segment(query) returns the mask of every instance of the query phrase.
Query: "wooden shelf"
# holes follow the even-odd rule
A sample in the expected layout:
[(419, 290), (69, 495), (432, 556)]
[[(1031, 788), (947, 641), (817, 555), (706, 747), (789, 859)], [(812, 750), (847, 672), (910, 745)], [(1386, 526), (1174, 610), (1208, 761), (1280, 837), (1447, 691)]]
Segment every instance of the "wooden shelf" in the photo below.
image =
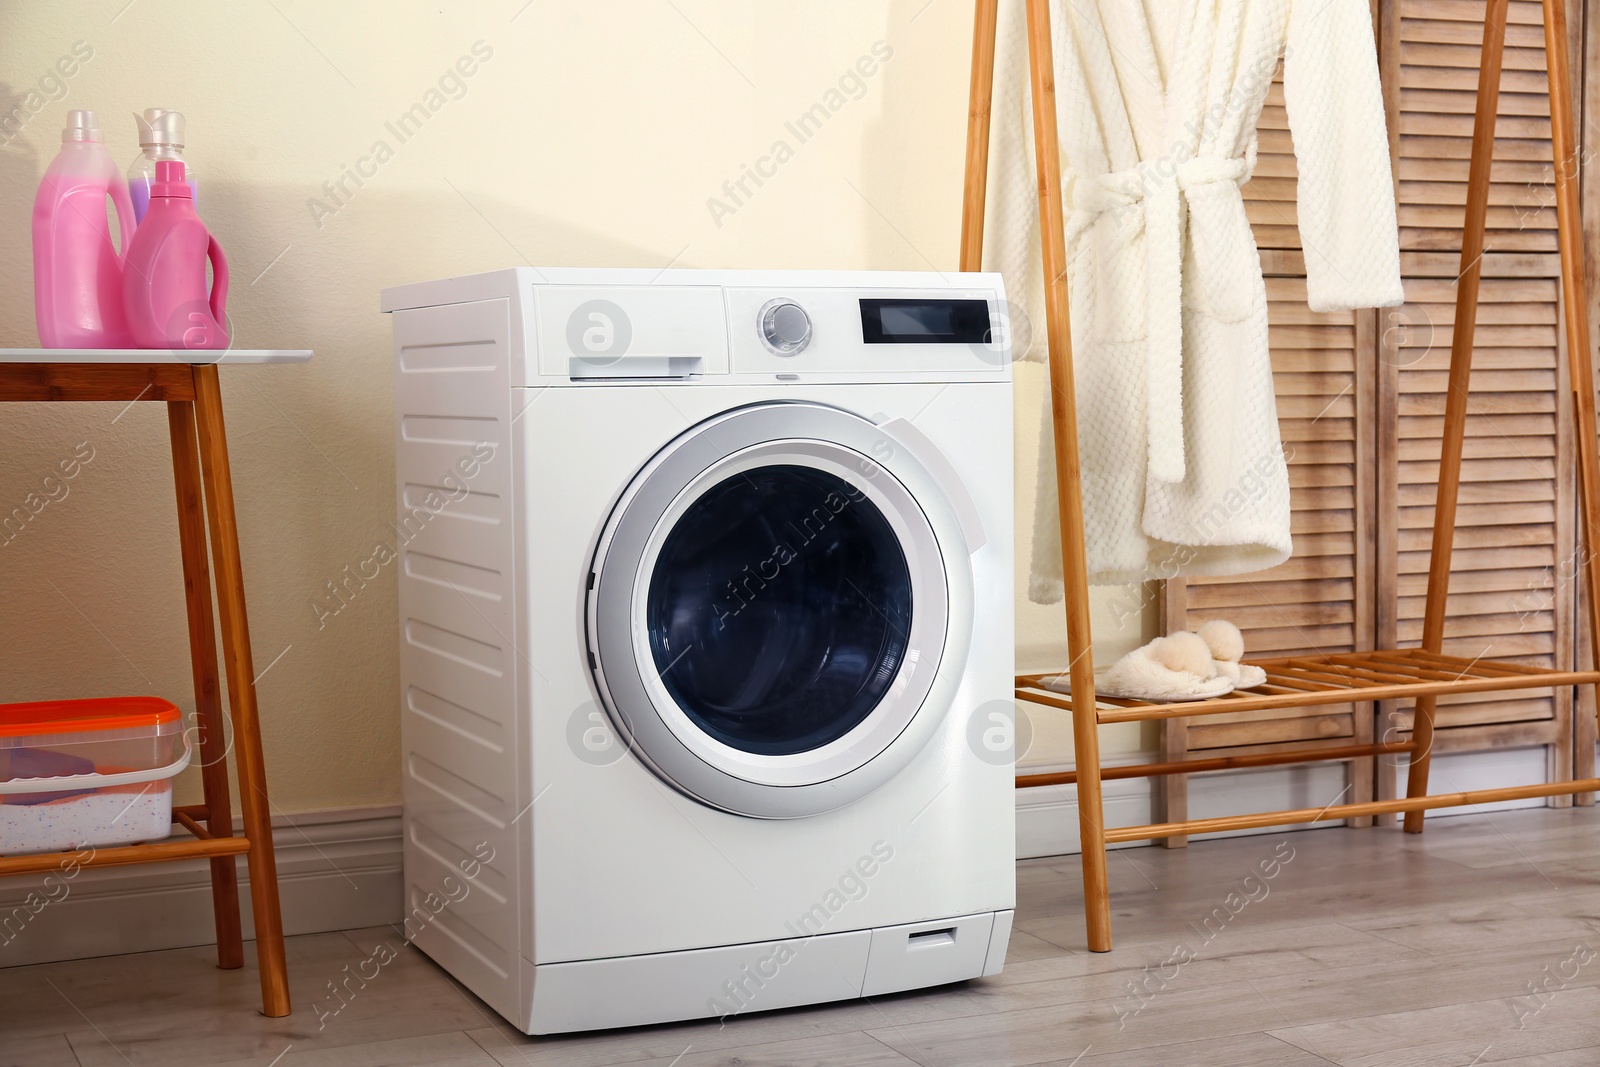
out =
[[(68, 861), (77, 866), (116, 866), (143, 863), (243, 855), (251, 850), (250, 839), (240, 836), (214, 836), (196, 822), (207, 818), (208, 812), (204, 805), (173, 808), (173, 826), (183, 826), (193, 839), (177, 836), (160, 841), (72, 850), (5, 856), (0, 854), (0, 876), (58, 871)], [(84, 852), (90, 853), (86, 858), (78, 859)]]
[[(94, 850), (90, 858), (76, 862), (81, 866), (112, 866), (241, 855), (251, 851), (251, 842), (245, 837), (214, 838), (201, 840), (178, 837), (156, 842), (134, 845), (107, 847)], [(5, 857), (0, 857), (0, 876), (57, 871), (77, 854), (72, 852), (55, 852)]]
[[(1096, 717), (1101, 724), (1349, 703), (1600, 683), (1600, 671), (1566, 671), (1461, 658), (1415, 649), (1405, 649), (1264, 660), (1253, 664), (1267, 671), (1266, 684), (1213, 699), (1188, 702), (1154, 702), (1104, 697), (1096, 698)], [(1074, 706), (1063, 675), (1031, 674), (1016, 677), (1016, 699), (1070, 711)]]

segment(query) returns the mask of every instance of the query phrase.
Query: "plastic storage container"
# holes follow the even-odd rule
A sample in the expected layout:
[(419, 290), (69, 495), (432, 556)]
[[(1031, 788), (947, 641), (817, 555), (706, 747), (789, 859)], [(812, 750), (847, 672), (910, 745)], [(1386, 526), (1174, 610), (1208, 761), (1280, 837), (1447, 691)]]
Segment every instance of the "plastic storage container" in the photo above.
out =
[(0, 854), (12, 855), (115, 845), (169, 837), (171, 823), (173, 777), (189, 764), (190, 751), (177, 707), (156, 697), (126, 697), (0, 705)]

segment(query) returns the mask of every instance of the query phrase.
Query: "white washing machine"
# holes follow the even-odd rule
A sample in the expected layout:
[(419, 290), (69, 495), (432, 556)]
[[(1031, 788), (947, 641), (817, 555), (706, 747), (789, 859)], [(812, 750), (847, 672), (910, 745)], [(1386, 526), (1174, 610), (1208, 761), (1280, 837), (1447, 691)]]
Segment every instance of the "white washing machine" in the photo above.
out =
[(1014, 906), (1012, 397), (1000, 277), (982, 274), (517, 269), (386, 289), (394, 334), (407, 931), (416, 944), (525, 1032), (546, 1033), (715, 1017), (906, 990), (998, 973), (1005, 957)]

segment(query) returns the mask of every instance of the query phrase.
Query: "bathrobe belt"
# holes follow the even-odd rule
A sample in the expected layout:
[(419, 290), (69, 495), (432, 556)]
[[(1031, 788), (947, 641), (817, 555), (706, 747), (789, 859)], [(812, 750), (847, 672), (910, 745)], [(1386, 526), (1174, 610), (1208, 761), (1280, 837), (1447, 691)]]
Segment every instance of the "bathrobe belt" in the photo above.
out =
[(1168, 156), (1125, 170), (1073, 181), (1071, 193), (1074, 209), (1068, 223), (1068, 244), (1108, 212), (1116, 219), (1115, 238), (1118, 248), (1144, 234), (1147, 271), (1147, 426), (1149, 478), (1162, 483), (1181, 483), (1185, 477), (1182, 387), (1183, 363), (1182, 304), (1184, 251), (1190, 193), (1199, 187), (1225, 182), (1240, 185), (1250, 177), (1250, 159), (1197, 155), (1177, 164)]

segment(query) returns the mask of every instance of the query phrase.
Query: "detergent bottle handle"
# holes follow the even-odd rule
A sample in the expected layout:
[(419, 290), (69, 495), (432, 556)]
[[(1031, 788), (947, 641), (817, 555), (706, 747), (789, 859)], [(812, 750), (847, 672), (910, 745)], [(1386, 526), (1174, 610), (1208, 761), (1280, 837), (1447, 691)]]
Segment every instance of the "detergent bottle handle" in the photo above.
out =
[(125, 259), (129, 250), (136, 225), (136, 220), (127, 184), (119, 174), (113, 174), (108, 184), (108, 194), (115, 208), (120, 237), (118, 248), (118, 259)]
[(218, 241), (214, 236), (210, 236), (207, 251), (213, 270), (213, 282), (209, 303), (213, 319), (226, 329), (225, 308), (229, 284), (229, 272), (226, 258)]

